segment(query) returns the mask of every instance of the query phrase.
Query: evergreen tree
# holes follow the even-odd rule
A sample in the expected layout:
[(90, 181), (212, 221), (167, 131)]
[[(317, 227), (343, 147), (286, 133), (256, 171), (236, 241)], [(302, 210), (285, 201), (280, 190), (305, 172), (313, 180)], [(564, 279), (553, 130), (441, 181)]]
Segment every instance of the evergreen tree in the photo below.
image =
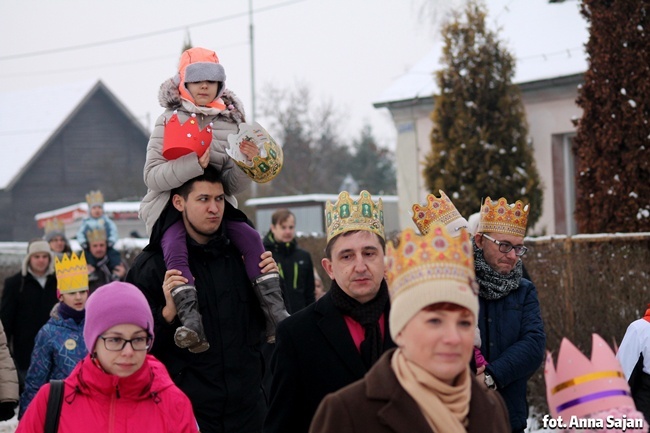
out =
[(580, 11), (590, 24), (590, 38), (587, 44), (589, 67), (585, 75), (585, 82), (579, 91), (577, 103), (583, 110), (582, 118), (577, 123), (578, 128), (575, 145), (577, 163), (576, 184), (576, 219), (581, 233), (650, 231), (650, 126), (648, 122), (650, 111), (650, 79), (649, 0), (614, 1), (608, 0), (583, 0)]
[(367, 190), (373, 194), (396, 194), (396, 176), (392, 153), (387, 149), (378, 146), (372, 133), (372, 129), (369, 125), (365, 125), (361, 132), (360, 138), (353, 143), (354, 155), (350, 161), (349, 172), (358, 183), (361, 190)]
[(527, 126), (519, 89), (512, 82), (514, 71), (514, 59), (498, 39), (496, 33), (486, 27), (484, 6), (474, 0), (466, 4), (464, 17), (457, 12), (444, 27), (442, 33), (444, 40), (443, 60), (444, 68), (435, 74), (440, 94), (435, 96), (432, 118), (434, 125), (431, 135), (432, 148), (425, 161), (424, 175), (427, 188), (437, 196), (440, 188), (450, 197), (461, 214), (466, 217), (479, 211), (482, 199), (489, 196), (493, 199), (504, 197), (511, 201), (520, 200), (530, 204), (529, 227), (533, 226), (540, 216), (542, 207), (542, 192), (538, 173), (534, 161), (532, 148), (527, 140)]

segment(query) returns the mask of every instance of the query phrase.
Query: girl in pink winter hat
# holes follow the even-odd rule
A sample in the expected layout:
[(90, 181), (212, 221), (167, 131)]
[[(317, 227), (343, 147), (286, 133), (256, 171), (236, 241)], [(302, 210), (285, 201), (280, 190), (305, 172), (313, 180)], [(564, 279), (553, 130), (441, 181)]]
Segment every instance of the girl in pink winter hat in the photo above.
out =
[[(89, 353), (64, 381), (60, 414), (57, 421), (60, 431), (71, 432), (103, 431), (122, 432), (130, 431), (147, 432), (166, 432), (197, 433), (198, 428), (189, 399), (173, 383), (165, 367), (152, 356), (147, 354), (154, 338), (152, 313), (144, 295), (132, 284), (120, 282), (112, 282), (97, 289), (89, 298), (86, 304), (86, 320), (83, 334)], [(41, 387), (18, 426), (17, 432), (43, 432), (51, 386), (49, 383)]]

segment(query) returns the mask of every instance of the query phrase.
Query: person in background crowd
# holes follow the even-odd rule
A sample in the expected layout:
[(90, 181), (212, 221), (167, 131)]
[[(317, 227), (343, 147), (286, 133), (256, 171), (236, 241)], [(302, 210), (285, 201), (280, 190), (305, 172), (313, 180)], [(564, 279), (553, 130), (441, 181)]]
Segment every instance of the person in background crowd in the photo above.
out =
[(89, 233), (103, 232), (106, 240), (106, 255), (108, 259), (107, 265), (109, 270), (113, 271), (113, 269), (121, 263), (121, 255), (115, 248), (119, 236), (116, 224), (104, 212), (104, 197), (100, 190), (92, 191), (86, 195), (86, 199), (88, 207), (89, 215), (83, 219), (77, 233), (76, 238), (84, 251), (87, 259), (88, 264), (94, 267), (99, 267), (90, 250), (90, 244)]
[(616, 433), (629, 432), (648, 433), (648, 426), (641, 412), (637, 411), (620, 364), (613, 352), (604, 340), (598, 334), (592, 334), (592, 342), (591, 359), (589, 359), (566, 338), (562, 339), (555, 367), (551, 353), (547, 352), (544, 373), (548, 406), (551, 417), (557, 421), (561, 416), (564, 427), (559, 425), (559, 431), (575, 433)]
[(19, 419), (21, 418), (41, 386), (53, 379), (64, 379), (70, 374), (78, 362), (88, 353), (83, 338), (83, 332), (85, 313), (85, 305), (89, 295), (88, 275), (82, 270), (87, 266), (83, 251), (79, 257), (74, 253), (64, 256), (62, 260), (55, 258), (55, 267), (57, 282), (59, 303), (52, 309), (51, 316), (47, 323), (41, 328), (36, 337), (30, 365), (25, 380), (25, 388), (20, 397)]
[(48, 243), (52, 251), (56, 257), (62, 258), (63, 254), (73, 252), (66, 237), (64, 224), (58, 218), (54, 218), (46, 221), (44, 229), (44, 238)]
[[(126, 266), (122, 260), (116, 262), (115, 259), (111, 260), (108, 251), (109, 250), (106, 232), (101, 229), (94, 229), (86, 233), (88, 244), (88, 253), (94, 265), (88, 264), (87, 268), (89, 276), (90, 290), (91, 293), (99, 287), (113, 281), (124, 281), (127, 271)], [(112, 267), (111, 263), (118, 263)]]
[(314, 292), (315, 296), (315, 300), (317, 300), (324, 296), (328, 289), (326, 289), (322, 280), (316, 269), (316, 267), (314, 267), (314, 274), (315, 288)]
[(629, 325), (616, 355), (622, 366), (623, 373), (630, 386), (633, 399), (636, 406), (644, 415), (647, 422), (650, 423), (650, 303), (643, 317), (633, 322)]
[(270, 229), (264, 239), (264, 245), (267, 251), (271, 251), (275, 260), (277, 261), (281, 276), (284, 282), (283, 292), (287, 309), (292, 314), (311, 304), (315, 301), (314, 290), (315, 286), (313, 270), (313, 264), (311, 256), (307, 251), (298, 247), (296, 236), (296, 222), (294, 214), (289, 209), (278, 209), (272, 214)]
[(265, 433), (307, 432), (313, 416), (321, 400), (327, 395), (363, 377), (386, 349), (395, 347), (389, 333), (388, 316), (390, 308), (388, 287), (384, 278), (385, 268), (384, 260), (385, 244), (382, 200), (374, 203), (368, 191), (362, 191), (358, 200), (351, 199), (349, 193), (345, 191), (340, 193), (336, 204), (327, 203), (325, 212), (327, 235), (327, 245), (322, 265), (332, 280), (331, 288), (320, 300), (295, 313), (278, 327), (276, 348), (271, 361), (273, 375), (269, 409), (264, 428)]
[(512, 205), (504, 198), (494, 201), (487, 197), (482, 207), (479, 225), (473, 239), (476, 278), (480, 287), (479, 294), (480, 311), (479, 316), (479, 326), (482, 341), (481, 352), (488, 363), (484, 371), (484, 382), (487, 387), (498, 390), (506, 402), (513, 432), (523, 432), (527, 425), (528, 407), (526, 397), (528, 380), (542, 364), (546, 340), (536, 288), (529, 280), (522, 278), (522, 266), (521, 257), (528, 251), (524, 244), (529, 208), (518, 200)]
[(510, 432), (506, 407), (498, 393), (485, 388), (474, 376), (469, 366), (473, 351), (474, 330), (479, 308), (474, 273), (470, 236), (465, 229), (448, 231), (443, 223), (433, 222), (426, 227), (427, 234), (420, 238), (411, 228), (402, 232), (398, 247), (389, 244), (387, 254), (388, 269), (387, 273), (391, 296), (390, 325), (391, 335), (399, 348), (386, 352), (363, 379), (328, 396), (322, 401), (311, 425), (310, 433), (346, 432), (350, 433), (433, 432), (456, 433), (475, 432), (506, 433)]
[[(148, 304), (142, 293), (130, 283), (113, 282), (101, 287), (90, 296), (86, 305), (86, 315), (83, 336), (90, 353), (80, 361), (70, 375), (64, 381), (63, 398), (57, 431), (73, 433), (121, 431), (167, 433), (197, 433), (198, 429), (188, 397), (174, 385), (165, 367), (155, 358), (147, 353), (154, 339), (154, 321)], [(18, 424), (17, 433), (43, 433), (50, 390), (49, 382), (41, 388)]]
[[(230, 213), (244, 215), (227, 203), (220, 172), (208, 165), (202, 175), (190, 180), (173, 192), (170, 205), (163, 213), (154, 229), (150, 243), (137, 258), (126, 279), (137, 285), (147, 298), (154, 315), (157, 338), (152, 353), (162, 361), (181, 390), (190, 398), (202, 433), (225, 432), (260, 432), (267, 406), (261, 386), (263, 363), (260, 348), (264, 326), (264, 318), (246, 270), (242, 255), (230, 241), (222, 224), (223, 218), (231, 218)], [(182, 307), (177, 308), (171, 293), (173, 289), (189, 282), (178, 270), (166, 268), (160, 238), (168, 225), (175, 223), (180, 218), (188, 234), (186, 241), (192, 271), (196, 279), (196, 288), (204, 329), (211, 348), (201, 353), (192, 353), (175, 345), (174, 334), (179, 322), (178, 316), (186, 314)], [(269, 252), (263, 252), (259, 266), (262, 274), (277, 272), (277, 267)]]
[(29, 366), (35, 338), (41, 327), (47, 322), (52, 308), (57, 302), (57, 284), (54, 272), (53, 254), (48, 243), (40, 238), (32, 241), (28, 244), (27, 254), (18, 273), (6, 279), (0, 305), (0, 318), (3, 324), (9, 347), (13, 357), (18, 375), (21, 393), (24, 386), (24, 380)]

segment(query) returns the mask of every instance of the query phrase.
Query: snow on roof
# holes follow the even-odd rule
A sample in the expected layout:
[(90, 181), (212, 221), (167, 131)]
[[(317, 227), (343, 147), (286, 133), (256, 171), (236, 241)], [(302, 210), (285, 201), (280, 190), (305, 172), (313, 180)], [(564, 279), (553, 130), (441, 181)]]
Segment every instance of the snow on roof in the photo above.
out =
[[(82, 213), (87, 214), (88, 212), (88, 204), (85, 202), (81, 202), (52, 210), (39, 213), (35, 215), (34, 219), (38, 221), (41, 220), (56, 217), (60, 215), (76, 211), (82, 211)], [(103, 206), (105, 213), (109, 214), (122, 213), (138, 213), (140, 205), (140, 201), (125, 201), (123, 202), (105, 202)]]
[(96, 84), (98, 80), (89, 80), (49, 87), (19, 90), (0, 93), (0, 151), (3, 156), (0, 160), (0, 190), (7, 188), (12, 182), (27, 166), (57, 130), (73, 112)]
[[(487, 0), (488, 15), (487, 20), (488, 28), (492, 30), (499, 29), (498, 38), (516, 58), (514, 82), (520, 84), (582, 73), (588, 68), (584, 46), (589, 36), (586, 20), (579, 14), (580, 1), (571, 1), (550, 4), (547, 0)], [(389, 103), (429, 97), (439, 92), (433, 73), (441, 68), (440, 59), (442, 55), (443, 43), (439, 40), (427, 55), (421, 59), (405, 74), (396, 79), (388, 88), (383, 91), (374, 103), (377, 108)]]

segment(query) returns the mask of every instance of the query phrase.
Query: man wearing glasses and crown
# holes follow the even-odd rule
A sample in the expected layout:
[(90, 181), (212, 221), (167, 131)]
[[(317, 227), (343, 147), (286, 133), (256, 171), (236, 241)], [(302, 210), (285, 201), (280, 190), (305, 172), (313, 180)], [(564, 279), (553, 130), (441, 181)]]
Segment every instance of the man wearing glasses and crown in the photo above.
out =
[(532, 282), (522, 277), (522, 265), (521, 258), (527, 251), (524, 242), (529, 211), (529, 207), (518, 200), (511, 206), (505, 198), (494, 201), (487, 197), (481, 209), (479, 226), (474, 238), (474, 252), (476, 279), (480, 287), (479, 294), (480, 311), (478, 323), (482, 342), (481, 351), (488, 363), (485, 370), (485, 385), (500, 392), (506, 403), (513, 432), (523, 432), (526, 427), (528, 412), (526, 397), (527, 381), (543, 362), (546, 339), (536, 289)]

